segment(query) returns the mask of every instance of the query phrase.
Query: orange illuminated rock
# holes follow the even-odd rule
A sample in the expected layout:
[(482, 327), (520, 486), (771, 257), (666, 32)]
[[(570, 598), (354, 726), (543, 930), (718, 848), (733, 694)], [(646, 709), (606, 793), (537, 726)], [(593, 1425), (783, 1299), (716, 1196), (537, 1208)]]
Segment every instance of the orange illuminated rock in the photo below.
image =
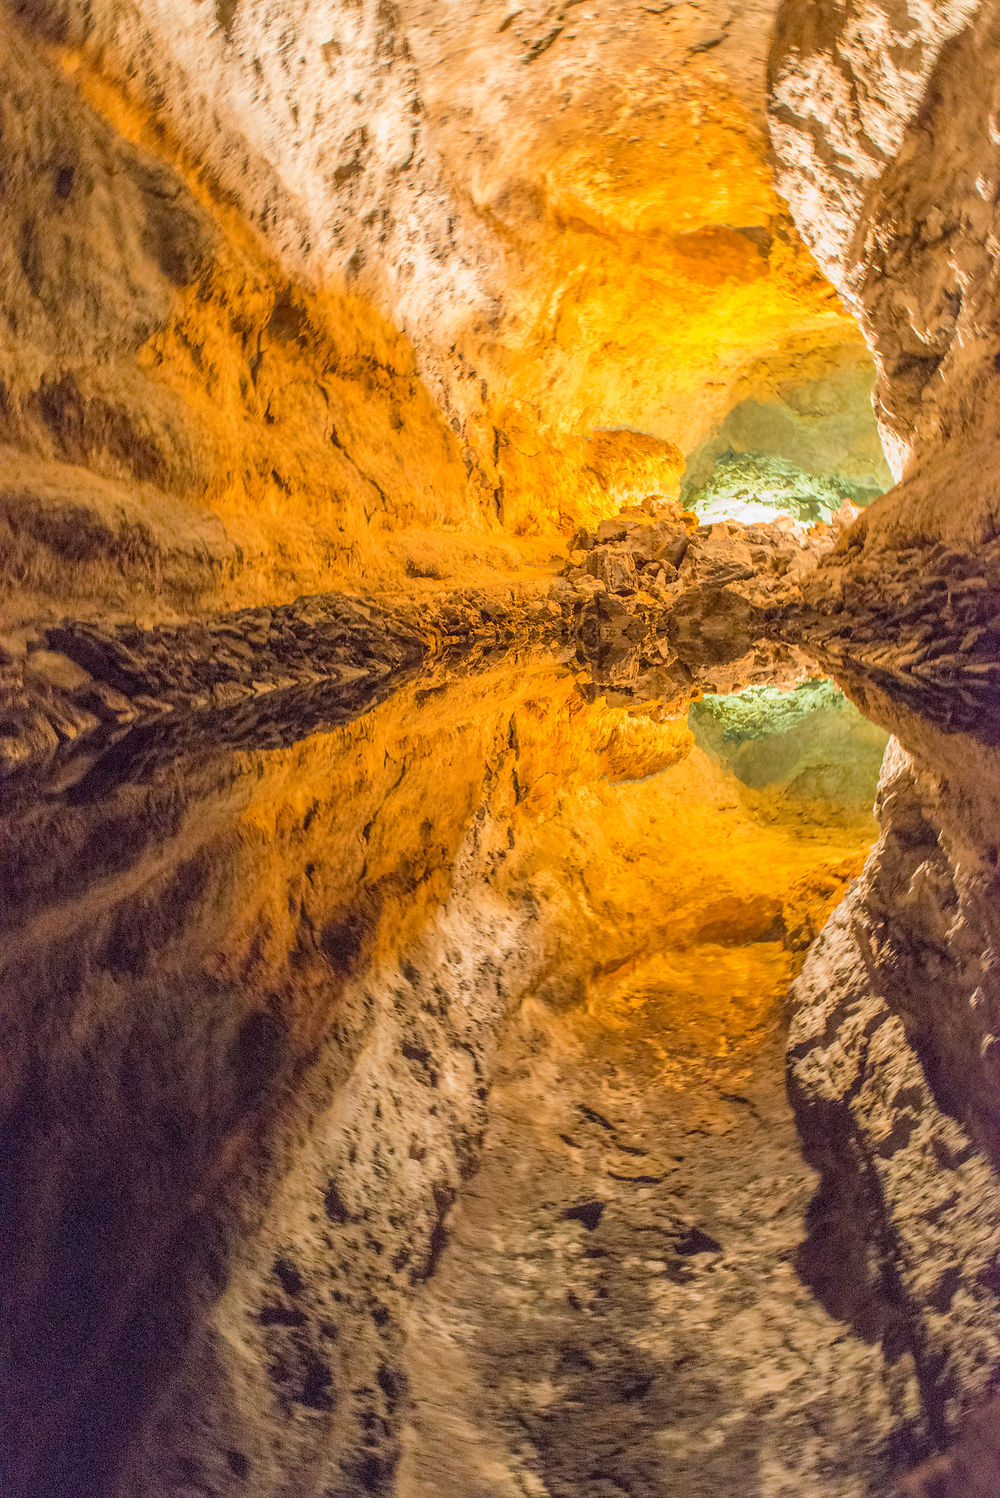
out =
[(269, 7), (237, 4), (223, 27), (209, 10), (182, 22), (167, 0), (98, 0), (84, 24), (53, 1), (10, 29), (4, 84), (21, 127), (3, 136), (5, 198), (12, 225), (0, 267), (8, 306), (0, 428), (0, 506), (11, 606), (27, 614), (61, 609), (182, 613), (210, 602), (261, 602), (325, 588), (409, 586), (408, 579), (484, 581), (547, 561), (575, 530), (635, 503), (676, 496), (685, 454), (708, 439), (733, 407), (864, 360), (858, 335), (801, 246), (771, 185), (763, 134), (763, 61), (770, 6), (734, 19), (722, 5), (661, 11), (627, 0), (611, 25), (595, 11), (424, 3), (324, 16), (294, 3), (272, 27)]

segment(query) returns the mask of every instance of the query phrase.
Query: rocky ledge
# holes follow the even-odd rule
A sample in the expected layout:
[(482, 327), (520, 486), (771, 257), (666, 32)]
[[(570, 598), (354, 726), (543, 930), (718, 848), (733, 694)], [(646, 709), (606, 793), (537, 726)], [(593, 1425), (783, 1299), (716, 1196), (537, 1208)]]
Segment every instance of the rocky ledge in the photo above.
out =
[(0, 773), (8, 775), (98, 731), (105, 734), (183, 714), (212, 715), (215, 738), (234, 743), (230, 718), (242, 725), (249, 709), (256, 722), (265, 698), (271, 716), (305, 695), (322, 702), (314, 711), (291, 713), (304, 732), (363, 709), (403, 676), (435, 656), (556, 644), (574, 650), (598, 691), (622, 702), (660, 698), (679, 713), (697, 690), (724, 691), (756, 681), (794, 681), (806, 663), (786, 641), (768, 641), (768, 620), (776, 608), (801, 600), (801, 583), (837, 538), (833, 527), (816, 527), (806, 533), (788, 521), (744, 528), (732, 523), (703, 526), (676, 506), (661, 505), (651, 514), (631, 511), (577, 536), (564, 575), (551, 582), (448, 594), (427, 604), (408, 598), (381, 604), (331, 593), (305, 598), (285, 606), (238, 610), (180, 624), (143, 628), (136, 624), (68, 621), (0, 638)]
[(332, 593), (303, 598), (287, 606), (230, 611), (197, 622), (153, 627), (72, 621), (0, 638), (0, 777), (25, 769), (94, 733), (109, 734), (197, 714), (205, 729), (210, 715), (213, 741), (238, 746), (248, 721), (286, 717), (299, 736), (367, 709), (431, 656), (542, 642), (562, 632), (562, 615), (541, 589), (519, 595), (509, 589), (505, 595), (473, 591), (445, 596), (426, 609), (411, 601), (391, 607)]
[(585, 691), (623, 705), (659, 700), (667, 713), (681, 713), (700, 692), (727, 693), (755, 684), (791, 685), (819, 663), (864, 706), (875, 691), (947, 729), (961, 729), (993, 742), (1000, 729), (1000, 542), (989, 543), (975, 556), (941, 546), (863, 558), (864, 519), (847, 503), (829, 524), (806, 526), (786, 518), (748, 526), (729, 520), (706, 525), (674, 504), (653, 502), (577, 532), (562, 575), (550, 581), (452, 593), (427, 603), (408, 597), (380, 603), (334, 594), (306, 597), (286, 606), (237, 610), (182, 624), (152, 627), (72, 621), (0, 637), (0, 775), (8, 775), (87, 737), (194, 713), (219, 741), (238, 746), (249, 722), (293, 721), (300, 736), (364, 710), (411, 672), (435, 658), (543, 646), (569, 651), (586, 673)]
[(871, 556), (864, 552), (865, 526), (862, 520), (804, 584), (801, 605), (791, 604), (782, 626), (787, 636), (805, 641), (816, 658), (865, 706), (871, 687), (948, 732), (965, 732), (992, 746), (1000, 742), (1000, 538), (987, 538), (975, 551), (939, 544), (908, 547)]
[(802, 585), (836, 543), (843, 527), (857, 512), (847, 505), (833, 524), (807, 528), (785, 517), (759, 526), (730, 521), (702, 525), (697, 516), (666, 503), (604, 519), (594, 531), (578, 531), (564, 574), (552, 591), (568, 619), (580, 658), (590, 667), (596, 688), (619, 703), (659, 698), (680, 710), (697, 692), (729, 692), (754, 683), (792, 684), (808, 667), (795, 639), (776, 627), (802, 598)]

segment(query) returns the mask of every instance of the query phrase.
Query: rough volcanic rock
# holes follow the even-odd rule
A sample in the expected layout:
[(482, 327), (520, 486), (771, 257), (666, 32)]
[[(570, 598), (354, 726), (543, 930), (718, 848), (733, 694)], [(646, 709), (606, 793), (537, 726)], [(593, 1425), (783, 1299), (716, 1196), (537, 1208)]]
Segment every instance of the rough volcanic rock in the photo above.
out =
[[(0, 1201), (8, 1243), (0, 1270), (11, 1338), (0, 1372), (0, 1469), (10, 1498), (214, 1495), (403, 1492), (394, 1475), (425, 1355), (412, 1310), (449, 1255), (453, 1205), (476, 1173), (501, 1035), (527, 1000), (586, 1028), (596, 1005), (599, 1049), (622, 1039), (684, 1093), (685, 1079), (716, 1072), (721, 1034), (739, 1028), (753, 1048), (800, 958), (793, 935), (804, 903), (818, 920), (858, 865), (873, 828), (865, 815), (826, 826), (823, 805), (789, 804), (780, 787), (753, 793), (692, 746), (685, 726), (587, 704), (564, 674), (519, 662), (497, 673), (416, 680), (356, 722), (269, 750), (220, 751), (214, 721), (168, 754), (61, 796), (57, 780), (6, 812), (0, 891), (5, 1036)], [(704, 1241), (714, 1223), (672, 1200), (651, 1214), (670, 1228), (670, 1264), (715, 1263)], [(648, 1270), (633, 1264), (619, 1337), (636, 1337)], [(787, 1312), (807, 1340), (829, 1320), (807, 1306), (789, 1273)], [(743, 1092), (750, 1063), (741, 1052), (723, 1066), (726, 1090)], [(803, 1182), (798, 1162), (776, 1242), (786, 1242)], [(621, 1133), (618, 1174), (634, 1173), (633, 1138)], [(753, 1251), (719, 1285), (758, 1274)], [(559, 1221), (567, 1241), (585, 1241), (583, 1218)], [(721, 1112), (732, 1123), (747, 1106), (730, 1100)], [(620, 1182), (621, 1208), (643, 1185)], [(647, 1283), (668, 1288), (657, 1266)]]
[[(992, 361), (999, 333), (995, 306), (997, 141), (983, 123), (997, 107), (998, 71), (994, 8), (977, 0), (952, 0), (932, 7), (903, 7), (898, 13), (874, 3), (856, 12), (837, 6), (786, 6), (781, 12), (771, 66), (771, 128), (777, 156), (777, 179), (808, 242), (858, 316), (876, 361), (875, 409), (895, 477), (905, 480), (889, 502), (876, 505), (872, 520), (887, 543), (908, 531), (911, 538), (980, 537), (996, 518), (995, 502), (984, 493), (984, 480), (995, 460), (991, 437), (997, 393)], [(961, 504), (942, 489), (943, 461), (964, 486)]]
[(772, 66), (772, 109), (779, 178), (806, 236), (855, 309), (878, 361), (877, 410), (899, 485), (867, 514), (807, 588), (820, 652), (862, 704), (898, 732), (914, 758), (890, 761), (881, 799), (883, 836), (864, 878), (809, 962), (799, 986), (791, 1072), (807, 1136), (827, 1172), (827, 1205), (852, 1238), (859, 1279), (882, 1306), (880, 1334), (898, 1340), (921, 1365), (929, 1437), (951, 1451), (914, 1474), (907, 1493), (993, 1493), (997, 1471), (996, 1407), (978, 1401), (996, 1377), (993, 1302), (997, 1156), (990, 1071), (996, 951), (993, 823), (998, 780), (995, 755), (964, 736), (996, 744), (994, 409), (996, 141), (982, 123), (992, 107), (997, 77), (994, 7), (968, 4), (899, 12), (785, 7)]
[[(902, 485), (850, 530), (696, 524), (667, 505), (685, 450), (712, 449), (731, 414), (839, 376), (854, 391), (861, 345), (772, 193), (760, 110), (770, 7), (532, 4), (268, 0), (44, 0), (4, 7), (0, 542), (12, 627), (2, 641), (6, 757), (40, 754), (42, 773), (11, 801), (4, 902), (3, 1291), (13, 1332), (0, 1374), (3, 1491), (13, 1498), (274, 1498), (469, 1489), (439, 1454), (477, 1415), (476, 1482), (499, 1495), (655, 1494), (665, 1483), (859, 1496), (914, 1460), (930, 1491), (992, 1464), (1000, 1031), (995, 768), (997, 532), (997, 41), (991, 5), (785, 5), (772, 64), (772, 131), (783, 185), (806, 236), (859, 316), (878, 363), (877, 408)], [(879, 849), (810, 958), (795, 992), (790, 1089), (819, 1188), (797, 1253), (798, 1215), (811, 1187), (776, 1086), (768, 1016), (872, 833), (857, 805), (823, 825), (809, 799), (739, 783), (663, 717), (701, 690), (801, 677), (805, 642), (914, 753), (887, 762)], [(415, 673), (429, 652), (513, 644), (501, 681)], [(575, 647), (582, 690), (533, 677), (515, 647), (551, 634)], [(548, 592), (556, 541), (584, 523), (567, 570)], [(528, 560), (548, 569), (508, 596), (506, 575)], [(570, 1060), (585, 1098), (558, 1096)], [(638, 1130), (640, 1108), (656, 1113), (662, 1140)], [(333, 593), (380, 586), (379, 605)]]
[(846, 505), (831, 524), (805, 528), (784, 517), (765, 525), (745, 526), (733, 521), (698, 526), (697, 517), (670, 505), (653, 503), (644, 511), (631, 510), (602, 521), (594, 532), (578, 531), (562, 581), (554, 586), (551, 594), (568, 619), (580, 662), (586, 664), (595, 684), (618, 702), (660, 699), (675, 706), (698, 691), (725, 692), (755, 683), (790, 684), (808, 674), (808, 659), (798, 650), (798, 640), (809, 640), (804, 601), (805, 582), (833, 545), (853, 510)]
[(725, 3), (667, 13), (627, 0), (610, 24), (582, 7), (435, 4), (340, 0), (316, 14), (296, 0), (214, 7), (199, 0), (7, 0), (1, 11), (8, 120), (1, 148), (7, 221), (0, 270), (7, 319), (0, 419), (0, 525), (6, 608), (22, 619), (76, 611), (175, 619), (205, 608), (291, 602), (295, 595), (423, 578), (477, 581), (547, 558), (563, 535), (648, 495), (674, 493), (688, 452), (739, 403), (868, 365), (856, 332), (806, 256), (770, 183), (762, 110), (770, 0), (733, 14)]
[(800, 1266), (823, 1301), (865, 1335), (880, 1341), (890, 1364), (912, 1360), (920, 1386), (925, 1438), (933, 1447), (945, 1443), (996, 1380), (998, 1202), (996, 1130), (992, 1118), (989, 1023), (996, 1004), (991, 973), (996, 938), (988, 888), (991, 879), (968, 861), (956, 839), (961, 794), (939, 786), (933, 772), (917, 770), (898, 745), (886, 759), (877, 806), (883, 832), (863, 875), (816, 944), (795, 987), (789, 1051), (790, 1090), (809, 1159), (822, 1171), (822, 1186), (809, 1211), (810, 1236), (800, 1252)]
[(346, 720), (391, 692), (427, 659), (461, 655), (468, 669), (484, 651), (546, 646), (566, 636), (563, 614), (540, 587), (440, 594), (431, 606), (416, 607), (411, 600), (389, 607), (329, 592), (272, 608), (234, 610), (196, 622), (147, 628), (67, 621), (57, 626), (17, 631), (0, 639), (0, 687), (3, 691), (0, 742), (0, 776), (29, 784), (39, 773), (38, 761), (54, 756), (86, 763), (86, 739), (96, 732), (106, 759), (108, 727), (129, 732), (116, 751), (123, 760), (178, 750), (184, 739), (231, 747), (260, 747)]
[(608, 592), (625, 594), (636, 592), (638, 584), (635, 558), (630, 550), (623, 546), (609, 546), (591, 549), (583, 565), (587, 573), (602, 583)]
[[(687, 457), (681, 500), (703, 514), (707, 502), (736, 497), (724, 466), (732, 464), (732, 476), (738, 480), (741, 460), (749, 459), (758, 472), (749, 471), (744, 501), (755, 499), (753, 488), (782, 493), (781, 469), (788, 464), (796, 476), (794, 485), (800, 493), (828, 504), (831, 489), (857, 503), (867, 503), (891, 486), (891, 477), (872, 417), (870, 397), (875, 369), (865, 369), (846, 357), (842, 365), (812, 379), (774, 380), (771, 392), (762, 390), (737, 403), (718, 426)], [(692, 491), (702, 491), (699, 498), (691, 502)], [(819, 519), (816, 513), (798, 518)]]
[[(998, 78), (995, 6), (975, 3), (890, 7), (788, 4), (781, 10), (771, 65), (771, 118), (779, 181), (806, 239), (857, 315), (877, 363), (876, 410), (898, 487), (872, 505), (806, 583), (795, 637), (812, 636), (818, 655), (869, 714), (897, 733), (903, 746), (888, 759), (879, 802), (883, 833), (864, 875), (811, 955), (797, 988), (789, 1075), (807, 1146), (824, 1173), (813, 1244), (817, 1285), (919, 1369), (928, 1441), (948, 1453), (924, 1465), (903, 1487), (910, 1494), (992, 1493), (996, 1489), (995, 1328), (997, 1182), (996, 1079), (991, 1069), (995, 1017), (997, 736), (996, 404), (997, 136), (992, 127)], [(823, 1246), (823, 1233), (840, 1235), (833, 1253)]]

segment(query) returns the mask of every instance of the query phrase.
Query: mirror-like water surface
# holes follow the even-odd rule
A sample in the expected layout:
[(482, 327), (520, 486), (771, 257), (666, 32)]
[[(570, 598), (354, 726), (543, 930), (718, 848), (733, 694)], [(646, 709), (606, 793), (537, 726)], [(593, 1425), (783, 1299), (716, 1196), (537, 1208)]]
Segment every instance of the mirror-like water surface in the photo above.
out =
[[(888, 1398), (871, 1358), (816, 1301), (794, 1267), (814, 1178), (801, 1159), (781, 1079), (782, 999), (809, 943), (874, 838), (871, 804), (884, 737), (826, 686), (703, 700), (688, 723), (654, 708), (608, 707), (557, 664), (523, 662), (412, 680), (355, 720), (308, 737), (290, 723), (278, 748), (231, 750), (177, 727), (154, 749), (132, 737), (13, 803), (4, 828), (3, 1292), (13, 1333), (1, 1376), (5, 1422), (23, 1433), (4, 1453), (4, 1491), (15, 1495), (385, 1493), (468, 1496), (539, 1490), (558, 1495), (732, 1491), (800, 1492), (832, 1446), (843, 1446), (844, 1494), (875, 1459), (851, 1407), (863, 1382), (877, 1429)], [(261, 1403), (280, 1412), (281, 1443), (264, 1443), (247, 1412)]]

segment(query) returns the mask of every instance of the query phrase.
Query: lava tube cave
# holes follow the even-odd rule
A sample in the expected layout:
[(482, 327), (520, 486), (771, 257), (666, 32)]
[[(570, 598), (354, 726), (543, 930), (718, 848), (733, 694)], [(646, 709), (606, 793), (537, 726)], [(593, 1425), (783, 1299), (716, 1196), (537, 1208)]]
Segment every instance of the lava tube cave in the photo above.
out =
[(0, 816), (0, 1302), (0, 1495), (18, 1498), (1000, 1498), (1000, 298), (1000, 0), (162, 0), (0, 0)]

